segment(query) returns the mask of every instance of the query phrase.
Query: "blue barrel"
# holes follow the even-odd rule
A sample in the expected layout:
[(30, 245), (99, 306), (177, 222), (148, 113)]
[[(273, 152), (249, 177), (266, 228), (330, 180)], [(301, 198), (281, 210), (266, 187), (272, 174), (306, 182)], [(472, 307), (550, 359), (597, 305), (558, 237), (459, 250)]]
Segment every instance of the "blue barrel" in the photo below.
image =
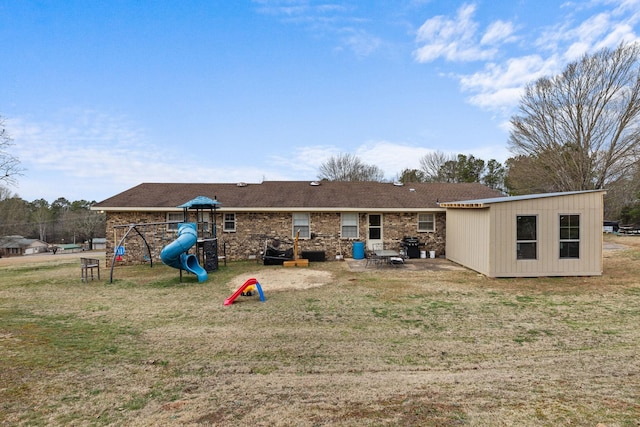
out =
[(356, 259), (364, 259), (365, 257), (365, 249), (364, 242), (355, 241), (357, 242), (353, 242), (353, 258)]

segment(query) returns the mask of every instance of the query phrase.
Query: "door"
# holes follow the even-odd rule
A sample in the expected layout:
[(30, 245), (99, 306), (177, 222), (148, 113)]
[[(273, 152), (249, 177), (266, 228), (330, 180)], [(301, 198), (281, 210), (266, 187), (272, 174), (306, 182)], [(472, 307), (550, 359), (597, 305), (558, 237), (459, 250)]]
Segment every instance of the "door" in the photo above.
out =
[(368, 214), (368, 222), (367, 249), (372, 250), (377, 247), (381, 248), (383, 243), (382, 214)]

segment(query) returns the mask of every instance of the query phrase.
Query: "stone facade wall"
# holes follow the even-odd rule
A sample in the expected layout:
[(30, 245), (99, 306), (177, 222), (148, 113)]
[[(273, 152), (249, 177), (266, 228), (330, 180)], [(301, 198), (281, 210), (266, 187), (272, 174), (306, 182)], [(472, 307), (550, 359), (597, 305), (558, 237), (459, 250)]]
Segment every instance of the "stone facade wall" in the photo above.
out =
[[(236, 231), (230, 232), (223, 231), (223, 214), (217, 212), (216, 219), (219, 257), (225, 252), (229, 261), (259, 258), (267, 243), (277, 238), (284, 248), (292, 247), (294, 239), (292, 213), (283, 212), (246, 213), (239, 212), (234, 214), (236, 219)], [(366, 241), (367, 237), (368, 217), (366, 213), (359, 213), (359, 239), (340, 239), (341, 215), (339, 211), (328, 213), (310, 213), (310, 228), (312, 239), (299, 239), (299, 251), (324, 251), (328, 260), (335, 259), (336, 254), (340, 252), (346, 257), (352, 257), (352, 246), (354, 241)], [(399, 249), (400, 243), (405, 236), (418, 238), (421, 242), (427, 244), (420, 250), (435, 250), (437, 256), (444, 255), (446, 230), (445, 212), (435, 212), (436, 232), (417, 232), (417, 213), (383, 213), (383, 240), (387, 248)], [(165, 224), (139, 226), (130, 230), (124, 242), (125, 254), (117, 262), (121, 264), (136, 264), (148, 262), (150, 256), (154, 261), (161, 262), (159, 257), (161, 249), (176, 238), (176, 233)], [(115, 248), (129, 228), (120, 226), (128, 224), (157, 223), (167, 222), (167, 214), (162, 212), (126, 212), (118, 213), (108, 212), (106, 221), (107, 233), (106, 253), (108, 266), (110, 266)], [(144, 236), (149, 248), (147, 248), (140, 234)]]

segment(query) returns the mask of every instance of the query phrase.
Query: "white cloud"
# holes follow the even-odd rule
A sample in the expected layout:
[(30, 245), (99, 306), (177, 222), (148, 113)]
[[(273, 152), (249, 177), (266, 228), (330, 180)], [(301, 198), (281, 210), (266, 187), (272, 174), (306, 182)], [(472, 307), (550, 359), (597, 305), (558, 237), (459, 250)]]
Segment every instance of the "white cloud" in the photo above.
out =
[[(455, 17), (451, 19), (441, 15), (426, 20), (418, 30), (416, 36), (416, 42), (423, 45), (414, 51), (414, 56), (418, 62), (424, 63), (433, 61), (441, 57), (449, 61), (469, 61), (488, 60), (494, 57), (498, 50), (494, 47), (482, 47), (477, 34), (479, 24), (472, 19), (477, 7), (473, 4), (465, 4), (459, 8)], [(489, 26), (489, 30), (481, 40), (486, 40), (486, 44), (494, 44), (509, 38), (513, 30), (510, 24), (500, 21)]]
[[(561, 9), (567, 13), (553, 16), (557, 20), (544, 27), (529, 29), (529, 42), (517, 34), (514, 25), (509, 20), (499, 20), (489, 23), (482, 37), (478, 42), (477, 30), (479, 25), (473, 18), (476, 7), (470, 4), (465, 5), (458, 10), (454, 18), (439, 16), (426, 20), (416, 35), (416, 41), (424, 45), (414, 52), (417, 62), (427, 62), (442, 58), (452, 61), (485, 61), (479, 69), (466, 73), (449, 73), (457, 78), (463, 91), (469, 94), (468, 102), (486, 110), (498, 112), (502, 115), (509, 115), (517, 105), (524, 86), (544, 76), (557, 74), (571, 61), (579, 59), (582, 55), (604, 48), (614, 48), (621, 43), (640, 40), (635, 29), (640, 21), (640, 0), (595, 0), (587, 3), (565, 4)], [(504, 49), (506, 42), (523, 41), (516, 45), (510, 45), (510, 50)]]
[(356, 150), (356, 154), (364, 163), (376, 165), (384, 171), (385, 175), (388, 179), (392, 179), (405, 168), (414, 169), (419, 168), (419, 159), (425, 155), (436, 150), (423, 147), (419, 147), (388, 141), (370, 141), (359, 146)]
[(516, 37), (512, 36), (515, 30), (512, 23), (499, 20), (492, 23), (488, 26), (487, 30), (483, 36), (480, 43), (485, 45), (488, 44), (496, 44), (500, 42), (508, 41), (511, 42), (516, 40)]
[(300, 24), (318, 36), (336, 37), (336, 51), (350, 51), (359, 57), (366, 57), (377, 51), (383, 44), (382, 39), (365, 30), (362, 25), (369, 20), (353, 14), (354, 8), (345, 4), (329, 3), (314, 4), (314, 2), (306, 0), (253, 0), (258, 6), (258, 12), (278, 17), (284, 22), (290, 24)]
[(473, 93), (469, 99), (470, 103), (488, 110), (509, 110), (517, 105), (525, 85), (543, 76), (559, 72), (559, 65), (556, 57), (542, 58), (539, 54), (510, 59), (502, 64), (491, 63), (486, 65), (484, 69), (473, 74), (459, 76), (461, 87), (464, 91)]
[(8, 120), (15, 143), (16, 154), (26, 169), (24, 176), (19, 177), (15, 193), (27, 200), (42, 198), (52, 201), (61, 196), (71, 200), (101, 200), (142, 182), (259, 182), (266, 177), (270, 179), (288, 179), (288, 171), (277, 168), (251, 167), (217, 162), (208, 166), (197, 154), (187, 150), (164, 148), (151, 143), (143, 130), (124, 118), (111, 116), (93, 111), (75, 112), (70, 111), (56, 117), (55, 122), (18, 118)]
[(378, 49), (382, 44), (381, 39), (363, 30), (359, 29), (348, 28), (342, 31), (348, 34), (342, 38), (342, 43), (352, 51), (359, 57), (365, 57), (370, 55)]

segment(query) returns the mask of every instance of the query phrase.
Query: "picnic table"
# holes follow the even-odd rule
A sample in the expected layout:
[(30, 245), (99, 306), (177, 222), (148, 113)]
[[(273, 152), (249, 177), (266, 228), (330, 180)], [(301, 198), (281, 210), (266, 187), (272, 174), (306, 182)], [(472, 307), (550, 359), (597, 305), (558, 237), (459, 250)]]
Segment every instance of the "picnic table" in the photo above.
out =
[(404, 265), (404, 261), (398, 252), (394, 250), (384, 249), (379, 249), (374, 251), (375, 255), (381, 260), (382, 265), (389, 265), (393, 266)]

